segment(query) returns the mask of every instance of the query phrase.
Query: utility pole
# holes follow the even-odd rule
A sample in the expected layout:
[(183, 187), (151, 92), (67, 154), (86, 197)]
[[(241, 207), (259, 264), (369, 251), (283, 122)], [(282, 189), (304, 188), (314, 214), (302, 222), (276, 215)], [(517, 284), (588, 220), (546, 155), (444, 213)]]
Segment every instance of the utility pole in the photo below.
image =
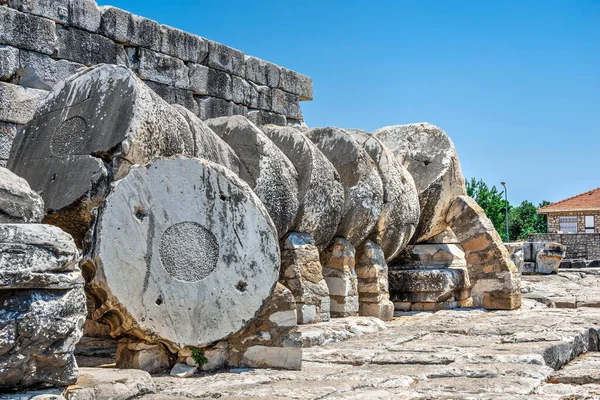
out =
[(509, 227), (508, 206), (507, 193), (506, 182), (501, 182), (501, 184), (504, 188), (505, 200), (505, 212), (506, 232), (506, 242), (509, 242)]

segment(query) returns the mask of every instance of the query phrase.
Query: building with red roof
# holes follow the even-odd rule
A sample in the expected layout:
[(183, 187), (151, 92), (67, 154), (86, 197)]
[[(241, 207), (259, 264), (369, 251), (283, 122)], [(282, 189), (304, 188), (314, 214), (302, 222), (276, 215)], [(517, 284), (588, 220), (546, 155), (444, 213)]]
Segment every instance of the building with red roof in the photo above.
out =
[(547, 233), (600, 233), (600, 187), (586, 192), (537, 209), (539, 213), (547, 215)]

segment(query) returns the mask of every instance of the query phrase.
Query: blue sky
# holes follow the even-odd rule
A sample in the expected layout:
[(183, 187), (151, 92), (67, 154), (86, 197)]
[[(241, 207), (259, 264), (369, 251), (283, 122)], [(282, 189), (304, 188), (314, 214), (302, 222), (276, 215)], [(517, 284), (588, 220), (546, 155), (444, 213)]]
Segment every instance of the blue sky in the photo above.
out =
[(514, 204), (526, 199), (537, 203), (544, 200), (556, 201), (600, 186), (600, 0), (446, 1), (275, 1), (121, 0), (100, 0), (99, 4), (116, 6), (239, 49), (244, 52), (312, 76), (315, 88), (313, 101), (301, 103), (308, 126), (330, 125), (370, 130), (389, 125), (426, 121), (440, 126), (451, 136), (457, 148), (465, 177), (483, 178), (489, 185), (507, 181), (509, 201)]

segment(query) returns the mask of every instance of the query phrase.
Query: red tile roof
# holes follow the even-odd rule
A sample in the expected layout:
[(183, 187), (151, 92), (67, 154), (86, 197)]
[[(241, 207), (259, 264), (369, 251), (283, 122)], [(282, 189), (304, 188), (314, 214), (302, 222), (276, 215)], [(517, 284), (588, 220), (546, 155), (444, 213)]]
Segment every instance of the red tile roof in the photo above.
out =
[(540, 213), (546, 213), (568, 211), (600, 211), (600, 187), (592, 190), (557, 202), (543, 207), (537, 210)]

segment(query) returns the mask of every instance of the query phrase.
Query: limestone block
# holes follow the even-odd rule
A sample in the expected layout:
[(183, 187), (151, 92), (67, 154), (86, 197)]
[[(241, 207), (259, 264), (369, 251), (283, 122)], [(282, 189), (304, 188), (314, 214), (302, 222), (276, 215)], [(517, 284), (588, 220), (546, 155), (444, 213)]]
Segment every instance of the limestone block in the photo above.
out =
[(242, 77), (245, 77), (245, 70), (244, 53), (238, 50), (229, 47), (219, 43), (208, 40), (209, 48), (207, 63), (209, 67)]
[(374, 230), (369, 237), (381, 246), (388, 262), (397, 257), (413, 236), (419, 222), (420, 210), (418, 193), (413, 178), (403, 165), (397, 160), (395, 155), (379, 140), (366, 132), (357, 130), (349, 130), (351, 134), (364, 148), (376, 165), (383, 185), (383, 201), (382, 210)]
[(161, 26), (156, 22), (133, 14), (124, 10), (109, 6), (107, 7), (100, 7), (102, 13), (101, 24), (99, 33), (120, 43), (135, 46), (139, 46), (156, 51), (161, 51)]
[[(229, 341), (230, 354), (227, 363), (229, 367), (273, 368), (300, 370), (302, 363), (302, 347), (301, 337), (297, 330), (295, 322), (296, 305), (292, 293), (282, 285), (278, 283), (262, 310), (253, 322), (245, 329), (235, 334)], [(285, 319), (288, 323), (282, 324), (280, 319), (275, 315), (291, 315)]]
[(196, 373), (197, 369), (197, 367), (193, 366), (189, 366), (186, 364), (178, 363), (173, 366), (173, 367), (170, 372), (170, 376), (172, 376), (180, 378), (187, 378), (192, 376)]
[(421, 211), (420, 220), (413, 242), (423, 242), (442, 232), (447, 226), (445, 219), (446, 214), (451, 204), (457, 196), (465, 195), (466, 191), (459, 160), (454, 145), (448, 135), (438, 127), (427, 123), (391, 126), (382, 128), (372, 134), (384, 143), (396, 156), (408, 170), (413, 177), (419, 195)]
[(276, 113), (281, 114), (287, 117), (298, 120), (302, 120), (302, 112), (299, 105), (299, 99), (298, 95), (293, 94), (283, 91), (279, 89), (272, 89), (272, 100), (271, 111)]
[(0, 44), (10, 45), (19, 48), (35, 51), (46, 54), (52, 55), (54, 51), (56, 42), (55, 22), (29, 14), (23, 13), (7, 7), (0, 7)]
[(47, 216), (47, 221), (64, 229), (75, 237), (76, 243), (80, 244), (92, 221), (91, 210), (99, 205), (112, 179), (119, 179), (126, 175), (132, 164), (143, 164), (155, 156), (193, 153), (194, 146), (192, 134), (184, 118), (144, 84), (128, 68), (112, 65), (105, 65), (86, 69), (56, 86), (40, 107), (36, 117), (18, 133), (11, 151), (9, 169), (26, 179), (34, 190), (42, 193), (47, 210), (55, 214)]
[(79, 254), (71, 238), (55, 226), (33, 224), (0, 224), (0, 310), (0, 355), (0, 391), (42, 385), (66, 386), (75, 383), (77, 376), (77, 366), (74, 356), (75, 345), (81, 337), (86, 314), (83, 278), (78, 268)]
[(42, 198), (36, 193), (32, 191), (27, 181), (17, 176), (6, 168), (0, 167), (0, 223), (29, 223), (40, 222), (44, 216), (44, 204)]
[(281, 246), (281, 259), (280, 282), (290, 290), (296, 300), (298, 324), (321, 322), (322, 310), (322, 299), (328, 297), (329, 293), (328, 286), (322, 275), (322, 266), (320, 262), (318, 249), (313, 239), (306, 233), (291, 232), (284, 239)]
[(280, 76), (280, 68), (274, 64), (252, 56), (245, 56), (246, 73), (245, 78), (260, 85), (266, 85), (273, 88), (278, 88)]
[(391, 300), (395, 302), (433, 302), (433, 303), (457, 300), (461, 299), (461, 292), (469, 288), (468, 273), (465, 269), (455, 268), (457, 269), (399, 270), (389, 271), (389, 288)]
[(524, 265), (525, 260), (524, 255), (525, 251), (524, 250), (524, 242), (514, 242), (512, 243), (504, 243), (504, 244), (508, 251), (510, 255), (511, 259), (515, 265), (517, 269), (518, 273), (522, 273)]
[(180, 59), (187, 62), (196, 63), (202, 63), (208, 54), (208, 41), (202, 37), (165, 25), (161, 25), (161, 52)]
[(189, 89), (196, 94), (203, 95), (207, 95), (209, 92), (208, 84), (209, 82), (209, 68), (203, 65), (195, 64), (188, 64), (189, 72)]
[(357, 285), (357, 277), (355, 269), (355, 250), (349, 241), (340, 237), (335, 237), (327, 248), (322, 251), (320, 257), (323, 268), (323, 275), (327, 283), (329, 289), (331, 314), (332, 317), (339, 317), (357, 315), (359, 303)]
[(184, 89), (188, 89), (190, 85), (189, 76), (189, 69), (182, 60), (163, 54), (142, 48), (137, 49), (138, 58), (134, 68), (140, 78)]
[(182, 89), (156, 82), (150, 81), (145, 81), (143, 82), (164, 100), (171, 105), (176, 104), (180, 105), (190, 110), (193, 114), (198, 115), (199, 107), (195, 99), (192, 91)]
[(279, 237), (283, 237), (291, 227), (296, 217), (299, 205), (297, 179), (298, 174), (290, 161), (280, 149), (257, 127), (244, 117), (237, 116), (226, 118), (219, 118), (206, 121), (208, 126), (235, 151), (241, 162), (239, 178), (247, 182), (264, 204), (276, 227)]
[(384, 321), (391, 321), (394, 316), (394, 303), (389, 300), (375, 303), (367, 303), (361, 302), (359, 305), (359, 316), (369, 316), (378, 318)]
[(336, 169), (340, 176), (345, 191), (345, 203), (343, 213), (337, 231), (337, 235), (348, 239), (352, 245), (359, 245), (371, 233), (377, 222), (382, 211), (383, 199), (383, 185), (376, 165), (360, 144), (347, 132), (339, 128), (314, 128), (305, 133), (316, 145), (319, 150), (326, 156)]
[(165, 372), (171, 368), (171, 362), (169, 353), (162, 345), (156, 344), (147, 344), (126, 339), (122, 339), (119, 343), (115, 358), (117, 368), (124, 369), (132, 369), (141, 370), (151, 374)]
[(226, 100), (233, 100), (233, 93), (232, 80), (231, 75), (225, 72), (215, 69), (209, 68), (207, 76), (207, 82), (206, 91), (208, 95), (220, 98)]
[(24, 88), (20, 86), (3, 82), (0, 82), (0, 121), (9, 122), (19, 124), (25, 124), (31, 120), (40, 102), (44, 99), (48, 92), (35, 89)]
[(559, 243), (548, 242), (544, 242), (542, 248), (537, 252), (536, 259), (536, 272), (540, 274), (548, 274), (557, 273), (560, 264), (566, 253), (566, 246)]
[(247, 113), (247, 108), (244, 106), (235, 104), (235, 103), (220, 98), (207, 96), (200, 96), (196, 98), (199, 108), (199, 116), (202, 120), (206, 120), (221, 117), (237, 115), (245, 116)]
[(249, 110), (248, 113), (247, 118), (251, 121), (256, 125), (260, 127), (264, 125), (269, 125), (286, 126), (287, 122), (285, 116), (278, 114), (262, 110)]
[(9, 157), (11, 147), (15, 136), (17, 132), (17, 125), (12, 123), (0, 122), (0, 166), (5, 167), (7, 161)]
[(6, 5), (22, 12), (46, 18), (63, 24), (67, 22), (69, 9), (69, 0), (5, 0)]
[(391, 269), (434, 269), (454, 267), (459, 267), (463, 268), (467, 266), (465, 253), (460, 245), (454, 244), (419, 244), (408, 246), (397, 259), (391, 265)]
[(344, 188), (340, 180), (340, 176), (333, 165), (309, 138), (291, 127), (263, 126), (263, 131), (285, 155), (292, 163), (298, 173), (298, 196), (300, 203), (297, 216), (291, 229), (300, 232), (305, 232), (311, 235), (319, 249), (326, 247), (336, 233), (342, 214), (344, 206)]
[(393, 305), (389, 300), (388, 267), (385, 260), (385, 256), (382, 248), (371, 240), (366, 240), (356, 251), (356, 256), (355, 269), (358, 280), (357, 288), (360, 302), (359, 315), (364, 316), (372, 316), (380, 318), (384, 320), (390, 320), (393, 316)]
[(57, 43), (55, 57), (65, 59), (90, 66), (103, 63), (110, 64), (128, 65), (128, 58), (122, 45), (117, 44), (103, 36), (72, 27), (57, 27)]
[(6, 81), (10, 79), (17, 71), (19, 67), (19, 49), (9, 46), (0, 45), (0, 58), (2, 61), (0, 64), (0, 80)]
[(157, 392), (151, 377), (147, 372), (134, 369), (126, 370), (114, 368), (81, 368), (77, 384), (65, 389), (64, 394), (66, 398), (71, 400), (108, 399), (131, 399)]
[(86, 66), (85, 65), (65, 60), (55, 60), (48, 56), (39, 53), (23, 50), (20, 52), (18, 76), (15, 82), (22, 86), (43, 90), (50, 90), (59, 82), (74, 74)]
[(456, 236), (448, 226), (445, 230), (422, 243), (431, 244), (460, 244), (460, 243)]
[(249, 107), (256, 108), (264, 108), (259, 105), (259, 93), (256, 86), (252, 84), (245, 79), (234, 75), (232, 78), (232, 100), (236, 103), (245, 105)]
[(501, 239), (483, 210), (475, 201), (467, 196), (460, 196), (452, 203), (445, 220), (460, 241), (466, 257), (468, 273), (473, 286), (472, 291), (474, 306), (495, 309), (514, 309), (520, 307), (520, 279), (518, 271)]
[(184, 117), (190, 128), (193, 138), (194, 145), (193, 154), (198, 157), (214, 162), (227, 168), (236, 174), (239, 174), (240, 168), (240, 160), (231, 147), (214, 132), (201, 120), (190, 111), (182, 106), (175, 105), (171, 106)]
[(313, 100), (313, 88), (312, 79), (299, 73), (280, 66), (280, 78), (277, 87), (285, 91), (299, 96), (299, 101), (309, 100)]
[[(89, 286), (89, 293), (100, 306), (92, 312), (93, 319), (111, 325), (111, 335), (125, 334), (151, 341), (161, 341), (175, 349), (190, 346), (201, 347), (225, 338), (246, 327), (271, 293), (279, 274), (279, 251), (275, 229), (263, 205), (247, 184), (227, 169), (205, 160), (179, 157), (168, 159), (156, 159), (146, 166), (133, 167), (126, 177), (116, 182), (99, 212), (94, 235), (95, 243), (90, 261), (95, 269), (95, 279)], [(191, 307), (195, 303), (203, 307)]]
[(69, 3), (68, 25), (91, 32), (98, 32), (101, 24), (102, 12), (94, 0), (70, 0)]

